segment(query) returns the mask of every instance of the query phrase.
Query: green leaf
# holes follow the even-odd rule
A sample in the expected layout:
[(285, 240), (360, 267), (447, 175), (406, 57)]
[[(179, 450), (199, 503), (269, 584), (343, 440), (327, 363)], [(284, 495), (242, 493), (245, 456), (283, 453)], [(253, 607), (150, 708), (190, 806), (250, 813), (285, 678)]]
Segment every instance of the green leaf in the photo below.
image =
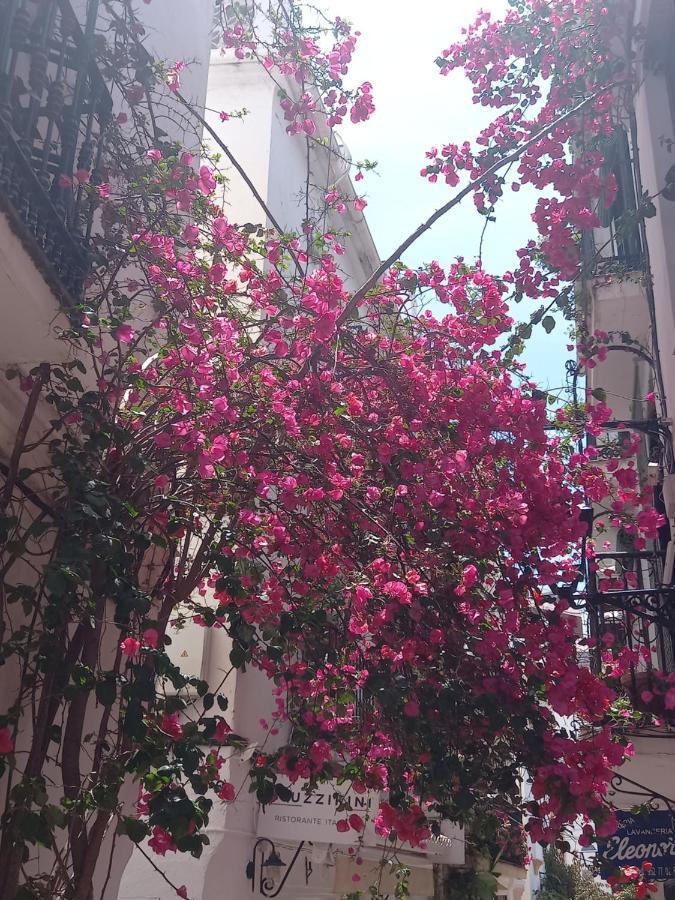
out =
[(657, 211), (655, 206), (651, 199), (646, 195), (645, 195), (638, 211), (644, 219), (656, 217)]
[(669, 201), (675, 201), (675, 183), (672, 182), (667, 184), (664, 188), (661, 193), (663, 198)]
[(204, 680), (200, 679), (196, 679), (194, 683), (197, 693), (199, 697), (205, 698), (209, 687), (208, 683)]
[(57, 827), (62, 828), (65, 826), (66, 820), (65, 814), (62, 808), (53, 804), (49, 804), (44, 807), (42, 812), (47, 823), (51, 828)]
[(136, 699), (132, 699), (129, 703), (126, 710), (123, 723), (123, 727), (124, 733), (135, 739), (140, 739), (145, 735), (146, 729), (143, 719), (143, 711), (141, 703)]
[(237, 644), (235, 644), (230, 653), (230, 664), (236, 668), (243, 668), (247, 660), (247, 654), (244, 648)]
[(556, 321), (554, 317), (550, 315), (548, 315), (543, 318), (542, 322), (542, 326), (547, 334), (550, 334), (555, 327)]
[(144, 822), (132, 817), (123, 817), (118, 827), (118, 833), (128, 836), (133, 843), (140, 843), (149, 833), (149, 826)]
[(62, 596), (66, 591), (68, 587), (68, 581), (60, 571), (56, 570), (51, 570), (45, 575), (44, 583), (46, 588), (53, 596)]
[(95, 691), (97, 701), (104, 706), (111, 706), (115, 701), (117, 693), (115, 677), (113, 676), (108, 676), (102, 681), (97, 683)]
[(669, 185), (675, 183), (675, 164), (673, 164), (668, 170), (665, 176), (665, 182)]
[(602, 387), (598, 387), (592, 391), (592, 395), (594, 399), (598, 400), (600, 402), (605, 402), (607, 398), (607, 393)]
[(291, 800), (293, 795), (292, 791), (287, 786), (277, 783), (275, 787), (275, 791), (279, 799), (283, 802), (287, 802)]

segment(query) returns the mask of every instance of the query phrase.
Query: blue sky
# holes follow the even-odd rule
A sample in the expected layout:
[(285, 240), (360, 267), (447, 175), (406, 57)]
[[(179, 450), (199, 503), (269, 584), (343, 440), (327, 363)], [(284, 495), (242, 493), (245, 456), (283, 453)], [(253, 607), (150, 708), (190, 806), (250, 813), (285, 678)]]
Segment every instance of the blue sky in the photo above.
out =
[[(329, 0), (329, 10), (352, 21), (363, 34), (351, 69), (351, 81), (371, 80), (377, 110), (371, 121), (354, 126), (347, 122), (339, 129), (355, 160), (366, 158), (378, 160), (377, 174), (368, 175), (362, 185), (368, 201), (367, 217), (381, 256), (386, 257), (403, 238), (449, 198), (451, 189), (440, 183), (431, 186), (418, 174), (425, 162), (425, 150), (451, 140), (458, 142), (473, 138), (490, 119), (485, 110), (472, 104), (470, 88), (459, 72), (443, 78), (433, 61), (443, 49), (459, 37), (461, 28), (471, 22), (481, 7), (498, 13), (506, 7), (505, 0), (417, 0), (413, 3), (400, 0)], [(445, 265), (457, 256), (476, 259), (483, 222), (469, 198), (465, 205), (455, 209), (406, 253), (410, 265), (434, 259)], [(504, 200), (495, 223), (489, 226), (483, 251), (485, 268), (500, 274), (514, 266), (515, 251), (534, 234), (531, 220), (532, 194), (522, 191)], [(560, 325), (548, 336), (541, 328), (535, 329), (524, 358), (530, 372), (542, 386), (555, 387), (564, 382), (566, 329)], [(513, 313), (524, 319), (535, 307), (524, 301)]]

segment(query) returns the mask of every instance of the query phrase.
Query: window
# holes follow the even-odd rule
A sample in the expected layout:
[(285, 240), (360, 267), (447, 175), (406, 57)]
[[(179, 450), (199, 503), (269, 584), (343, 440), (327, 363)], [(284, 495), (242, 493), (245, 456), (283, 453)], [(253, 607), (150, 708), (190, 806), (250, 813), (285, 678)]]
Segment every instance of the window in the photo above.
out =
[(638, 268), (641, 258), (641, 242), (637, 221), (631, 215), (637, 208), (630, 143), (626, 131), (623, 127), (617, 126), (601, 148), (605, 161), (602, 170), (603, 175), (613, 174), (617, 184), (617, 194), (612, 204), (608, 208), (601, 197), (597, 212), (602, 226), (610, 230), (611, 254), (620, 264)]

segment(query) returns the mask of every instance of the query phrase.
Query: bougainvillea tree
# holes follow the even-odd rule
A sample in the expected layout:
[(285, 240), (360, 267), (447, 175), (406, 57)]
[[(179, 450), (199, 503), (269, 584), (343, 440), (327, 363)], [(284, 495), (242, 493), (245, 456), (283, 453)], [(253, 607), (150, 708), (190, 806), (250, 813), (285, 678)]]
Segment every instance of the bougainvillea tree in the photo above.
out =
[[(612, 198), (613, 177), (603, 174), (598, 142), (569, 154), (574, 137), (608, 130), (611, 94), (628, 76), (608, 56), (615, 26), (600, 2), (517, 3), (501, 24), (484, 17), (438, 59), (442, 73), (461, 66), (472, 81), (477, 101), (498, 111), (494, 122), (472, 143), (450, 143), (429, 152), (423, 175), (448, 185), (444, 205), (355, 292), (347, 292), (339, 270), (340, 241), (322, 227), (324, 207), (298, 234), (283, 233), (269, 217), (260, 228), (236, 225), (214, 200), (219, 175), (210, 163), (165, 140), (153, 128), (157, 86), (132, 74), (120, 88), (131, 105), (128, 123), (109, 132), (108, 168), (86, 187), (100, 207), (101, 234), (93, 239), (101, 264), (62, 338), (72, 346), (71, 361), (21, 374), (27, 404), (2, 498), (4, 607), (3, 657), (20, 676), (14, 700), (0, 719), (0, 759), (8, 780), (0, 863), (0, 895), (88, 898), (104, 840), (113, 829), (155, 851), (201, 853), (212, 803), (229, 802), (243, 786), (227, 780), (228, 762), (248, 749), (247, 736), (233, 733), (222, 685), (184, 676), (168, 653), (168, 623), (225, 629), (231, 638), (230, 674), (254, 665), (268, 675), (277, 700), (276, 724), (292, 736), (274, 750), (248, 752), (248, 781), (265, 805), (288, 793), (287, 782), (335, 780), (381, 797), (374, 824), (381, 837), (419, 847), (442, 818), (466, 823), (477, 810), (501, 806), (525, 814), (532, 839), (549, 842), (581, 817), (588, 836), (615, 828), (605, 788), (628, 749), (611, 731), (613, 689), (579, 663), (573, 624), (556, 589), (577, 580), (585, 501), (614, 503), (645, 538), (660, 524), (628, 462), (612, 477), (574, 442), (580, 429), (598, 430), (610, 413), (603, 404), (561, 409), (554, 418), (513, 354), (522, 336), (508, 310), (513, 294), (543, 301), (534, 323), (568, 300), (579, 269), (578, 233), (597, 224), (594, 207)], [(225, 26), (224, 46), (240, 57), (255, 56), (280, 86), (290, 139), (310, 139), (344, 119), (365, 120), (376, 103), (370, 84), (348, 89), (345, 80), (356, 37), (345, 21), (303, 25), (301, 10), (284, 3), (274, 12), (235, 6)], [(506, 188), (527, 184), (542, 192), (533, 214), (541, 238), (521, 250), (515, 271), (491, 276), (477, 263), (449, 261), (409, 270), (399, 259), (415, 238), (468, 195), (488, 215)], [(141, 30), (129, 11), (109, 5), (113, 41), (100, 51), (121, 79), (120, 45), (134, 46)], [(168, 100), (181, 104), (179, 62), (164, 70)], [(120, 790), (131, 782), (142, 790), (135, 816), (123, 807)], [(37, 404), (48, 404), (51, 424), (45, 435), (30, 429)], [(366, 823), (347, 807), (338, 826), (358, 838)], [(338, 210), (343, 200), (338, 185), (326, 192), (325, 205)], [(29, 863), (36, 844), (52, 851), (37, 868)], [(522, 800), (523, 772), (532, 778), (532, 802)], [(437, 312), (419, 310), (430, 297)]]

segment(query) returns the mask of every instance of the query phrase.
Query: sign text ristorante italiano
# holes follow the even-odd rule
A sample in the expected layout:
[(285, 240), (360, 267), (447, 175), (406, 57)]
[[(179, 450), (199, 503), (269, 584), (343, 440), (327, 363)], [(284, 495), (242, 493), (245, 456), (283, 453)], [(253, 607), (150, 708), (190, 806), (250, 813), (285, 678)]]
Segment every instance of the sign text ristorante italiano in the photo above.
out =
[[(337, 819), (343, 819), (352, 811), (357, 813), (365, 820), (369, 820), (377, 809), (377, 797), (372, 794), (357, 794), (346, 785), (327, 783), (308, 793), (305, 782), (286, 783), (292, 795), (288, 801), (277, 800), (259, 811), (257, 833), (263, 836), (347, 845), (355, 843), (355, 832), (338, 832)], [(281, 778), (279, 783), (285, 783)]]

